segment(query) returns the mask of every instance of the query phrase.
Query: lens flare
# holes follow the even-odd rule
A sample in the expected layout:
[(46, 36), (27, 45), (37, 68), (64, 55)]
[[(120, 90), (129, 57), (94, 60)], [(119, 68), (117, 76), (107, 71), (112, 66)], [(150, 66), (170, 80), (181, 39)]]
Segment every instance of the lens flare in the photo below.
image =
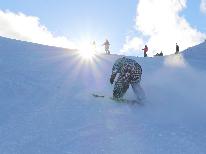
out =
[(82, 43), (79, 48), (79, 54), (83, 60), (91, 60), (89, 61), (93, 60), (93, 59), (95, 56), (95, 52), (94, 47), (90, 44)]
[(90, 50), (80, 50), (79, 53), (82, 59), (87, 60), (92, 60), (94, 57), (95, 56), (94, 52), (93, 52)]

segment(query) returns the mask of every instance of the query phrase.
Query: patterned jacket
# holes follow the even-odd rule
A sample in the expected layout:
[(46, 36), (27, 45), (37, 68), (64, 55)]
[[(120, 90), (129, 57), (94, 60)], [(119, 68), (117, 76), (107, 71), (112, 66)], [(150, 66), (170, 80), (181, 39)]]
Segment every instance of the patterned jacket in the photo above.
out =
[(135, 60), (124, 57), (122, 58), (120, 58), (115, 61), (114, 65), (113, 65), (111, 78), (113, 78), (114, 79), (119, 72), (119, 75), (118, 80), (121, 80), (122, 82), (129, 83), (139, 82), (141, 81), (142, 69), (141, 67)]

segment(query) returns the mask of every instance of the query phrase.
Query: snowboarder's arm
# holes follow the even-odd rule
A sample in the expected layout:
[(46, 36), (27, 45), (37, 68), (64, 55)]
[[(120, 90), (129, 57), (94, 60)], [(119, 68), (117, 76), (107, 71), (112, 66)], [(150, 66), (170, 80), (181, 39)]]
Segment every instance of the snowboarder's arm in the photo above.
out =
[(112, 85), (117, 74), (118, 72), (119, 74), (120, 66), (120, 61), (118, 61), (120, 60), (116, 61), (114, 65), (113, 64), (112, 73), (110, 78), (110, 82)]
[(118, 70), (115, 66), (114, 64), (112, 71), (112, 73), (110, 79), (110, 83), (113, 84), (115, 78), (118, 72)]
[(136, 78), (137, 80), (135, 81), (140, 82), (141, 81), (142, 69), (140, 65), (138, 64), (136, 64), (137, 70)]

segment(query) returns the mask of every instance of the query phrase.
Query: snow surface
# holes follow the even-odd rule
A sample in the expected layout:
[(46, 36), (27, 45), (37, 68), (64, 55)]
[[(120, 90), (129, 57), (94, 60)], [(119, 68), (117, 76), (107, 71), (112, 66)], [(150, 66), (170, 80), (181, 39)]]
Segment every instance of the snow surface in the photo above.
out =
[[(163, 57), (147, 58), (130, 57), (141, 63), (143, 69), (142, 86), (147, 96), (147, 100), (143, 106), (137, 104), (133, 105), (116, 103), (108, 98), (95, 98), (90, 94), (95, 93), (103, 94), (107, 96), (111, 96), (113, 86), (109, 84), (109, 80), (112, 66), (115, 60), (122, 56), (114, 55), (97, 55), (93, 63), (84, 61), (80, 57), (75, 51), (12, 40), (0, 37), (0, 152), (2, 154), (206, 154), (206, 97), (205, 93), (206, 83), (206, 42), (188, 49), (181, 54)], [(134, 94), (130, 88), (125, 97), (130, 99), (134, 98)]]

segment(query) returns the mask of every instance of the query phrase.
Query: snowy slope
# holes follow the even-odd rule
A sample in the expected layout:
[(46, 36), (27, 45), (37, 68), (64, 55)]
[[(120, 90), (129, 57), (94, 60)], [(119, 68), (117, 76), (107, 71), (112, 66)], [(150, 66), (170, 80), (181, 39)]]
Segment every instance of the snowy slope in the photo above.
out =
[[(89, 63), (81, 59), (76, 51), (72, 51), (68, 50), (12, 40), (4, 38), (0, 38), (0, 145), (0, 153), (5, 154), (119, 154), (205, 154), (206, 152), (206, 111), (206, 97), (205, 93), (206, 81), (206, 64), (205, 60), (206, 54), (206, 43), (190, 48), (180, 55), (176, 55), (164, 57), (146, 58), (140, 58), (130, 57), (137, 60), (142, 65), (143, 71), (142, 85), (147, 96), (147, 100), (144, 106), (123, 104), (118, 104), (107, 98), (95, 98), (91, 96), (91, 92), (100, 93), (111, 96), (113, 86), (109, 84), (109, 79), (113, 63), (120, 56), (114, 55), (99, 55), (94, 59), (94, 63)], [(133, 92), (130, 88), (125, 97), (128, 98), (134, 98)]]

